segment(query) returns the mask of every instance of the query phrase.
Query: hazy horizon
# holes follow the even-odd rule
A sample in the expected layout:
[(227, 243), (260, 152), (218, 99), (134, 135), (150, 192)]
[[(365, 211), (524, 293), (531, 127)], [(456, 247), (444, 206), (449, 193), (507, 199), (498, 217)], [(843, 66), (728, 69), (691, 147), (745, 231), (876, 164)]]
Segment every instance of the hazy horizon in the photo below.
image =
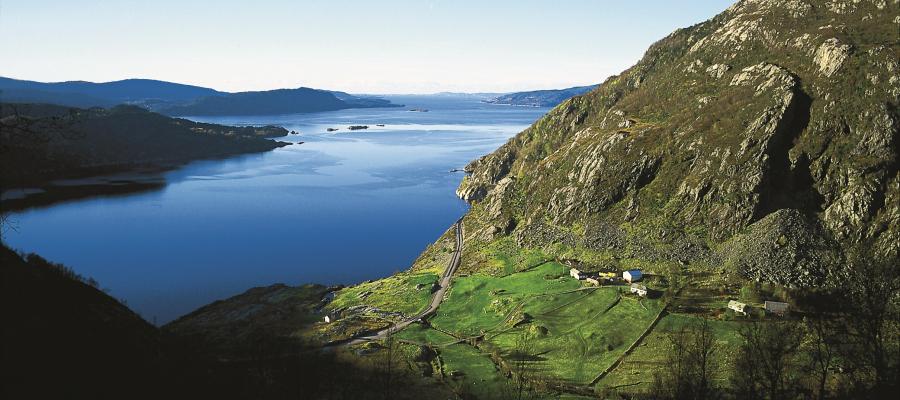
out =
[(45, 82), (76, 81), (106, 82), (132, 78), (151, 79), (208, 87), (227, 92), (303, 87), (377, 94), (429, 94), (445, 92), (496, 93), (563, 88), (596, 84), (634, 64), (650, 44), (674, 30), (706, 20), (726, 8), (731, 0), (676, 2), (657, 0), (635, 5), (577, 0), (557, 2), (497, 2), (493, 3), (397, 0), (385, 4), (311, 1), (298, 4), (281, 0), (259, 3), (188, 1), (164, 1), (149, 3), (126, 1), (107, 4), (96, 0), (73, 2), (39, 0), (35, 1), (6, 1), (0, 4), (0, 52), (17, 55), (0, 60), (0, 76)]
[[(431, 96), (447, 94), (475, 95), (484, 94), (500, 94), (531, 91), (566, 89), (574, 87), (590, 86), (595, 84), (589, 84), (585, 85), (576, 85), (555, 87), (537, 88), (507, 91), (470, 91), (466, 92), (454, 91), (427, 92), (421, 93), (386, 93), (374, 92), (342, 91), (348, 93), (360, 95), (399, 96)], [(210, 88), (222, 92), (237, 93), (213, 87), (204, 86), (192, 83), (184, 82), (168, 81), (150, 78), (138, 77), (132, 77), (113, 80), (101, 81), (89, 81), (76, 79), (59, 81), (42, 81), (31, 79), (25, 79), (12, 76), (0, 75), (0, 78), (6, 78), (24, 81), (47, 83), (60, 83), (81, 82), (96, 83), (100, 84), (117, 82), (131, 80), (144, 80), (166, 82), (185, 85)], [(303, 87), (320, 90), (335, 90), (337, 89), (303, 86), (297, 86), (293, 87), (289, 87), (253, 90), (246, 90), (249, 92), (282, 89), (294, 89)], [(598, 81), (596, 84), (603, 83)]]

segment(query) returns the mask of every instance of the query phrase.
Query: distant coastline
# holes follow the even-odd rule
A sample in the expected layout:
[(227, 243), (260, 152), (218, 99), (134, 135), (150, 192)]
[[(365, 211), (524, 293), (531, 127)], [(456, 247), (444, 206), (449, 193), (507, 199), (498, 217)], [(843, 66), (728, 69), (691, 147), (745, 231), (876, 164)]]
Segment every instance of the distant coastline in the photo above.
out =
[(572, 97), (584, 94), (592, 90), (598, 86), (592, 85), (590, 86), (573, 87), (564, 89), (544, 90), (531, 91), (511, 93), (484, 100), (483, 102), (491, 104), (515, 106), (536, 107), (553, 107)]
[(170, 116), (271, 115), (288, 114), (359, 108), (403, 107), (379, 96), (350, 94), (345, 92), (309, 88), (305, 87), (243, 92), (224, 92), (209, 88), (148, 79), (130, 79), (100, 83), (81, 81), (55, 82), (40, 82), (0, 77), (0, 101), (19, 103), (44, 103), (83, 108), (101, 107), (106, 108), (124, 104), (136, 106)]
[(290, 131), (274, 125), (237, 127), (195, 122), (184, 119), (168, 117), (133, 106), (120, 106), (109, 109), (83, 109), (44, 104), (0, 103), (0, 117), (3, 123), (0, 135), (8, 152), (0, 160), (0, 204), (6, 210), (19, 210), (69, 199), (152, 190), (165, 184), (159, 172), (173, 169), (195, 160), (224, 158), (243, 154), (263, 152), (293, 144), (270, 139), (288, 136)]

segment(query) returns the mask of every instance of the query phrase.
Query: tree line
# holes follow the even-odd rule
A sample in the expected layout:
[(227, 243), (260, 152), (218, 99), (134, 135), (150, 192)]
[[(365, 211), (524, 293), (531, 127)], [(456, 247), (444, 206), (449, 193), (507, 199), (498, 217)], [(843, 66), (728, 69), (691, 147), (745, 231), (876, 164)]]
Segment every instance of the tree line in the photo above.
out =
[(713, 328), (709, 320), (701, 318), (691, 324), (684, 325), (668, 335), (668, 352), (663, 365), (656, 371), (653, 383), (644, 397), (655, 399), (737, 399), (760, 400), (805, 399), (873, 399), (890, 398), (900, 387), (900, 275), (897, 257), (880, 259), (869, 256), (857, 255), (851, 259), (851, 272), (842, 283), (831, 289), (807, 291), (796, 298), (804, 307), (800, 317), (747, 321), (740, 330), (741, 344), (735, 353), (726, 376), (720, 376), (717, 353), (726, 351), (716, 343)]

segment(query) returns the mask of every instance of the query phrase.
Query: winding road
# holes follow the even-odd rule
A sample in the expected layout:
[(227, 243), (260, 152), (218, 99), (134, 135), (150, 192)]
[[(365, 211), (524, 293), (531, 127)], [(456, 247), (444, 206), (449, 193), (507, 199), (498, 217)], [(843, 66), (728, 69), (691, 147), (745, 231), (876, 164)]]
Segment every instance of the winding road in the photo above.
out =
[(447, 291), (449, 290), (452, 277), (458, 268), (460, 263), (460, 259), (463, 242), (462, 231), (462, 218), (455, 223), (456, 248), (452, 254), (451, 259), (440, 280), (438, 290), (434, 292), (431, 302), (428, 308), (416, 315), (379, 331), (355, 337), (341, 343), (344, 345), (353, 345), (375, 340), (380, 340), (405, 328), (415, 322), (428, 317), (435, 313), (442, 302)]

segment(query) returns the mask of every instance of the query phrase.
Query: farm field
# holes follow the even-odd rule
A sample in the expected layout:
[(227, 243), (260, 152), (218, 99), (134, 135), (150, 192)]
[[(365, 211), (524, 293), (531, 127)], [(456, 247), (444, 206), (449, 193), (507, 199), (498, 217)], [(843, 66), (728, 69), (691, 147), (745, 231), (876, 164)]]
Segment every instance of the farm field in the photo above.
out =
[[(699, 322), (700, 317), (683, 314), (667, 314), (658, 324), (655, 328), (632, 353), (627, 356), (617, 368), (597, 383), (597, 389), (618, 390), (633, 392), (648, 389), (654, 380), (654, 373), (664, 364), (671, 349), (669, 335), (683, 326), (690, 326)], [(724, 387), (730, 371), (733, 366), (733, 357), (740, 345), (741, 339), (738, 333), (741, 322), (709, 320), (715, 339), (715, 346), (712, 356), (712, 361), (714, 382)]]
[[(598, 373), (615, 361), (634, 340), (638, 338), (661, 310), (660, 300), (638, 298), (628, 293), (627, 286), (583, 287), (581, 282), (568, 276), (568, 267), (556, 262), (549, 262), (529, 270), (500, 277), (476, 274), (455, 279), (451, 291), (431, 323), (431, 328), (413, 325), (397, 335), (401, 338), (418, 341), (437, 347), (439, 352), (450, 354), (447, 363), (465, 376), (484, 368), (483, 362), (489, 354), (508, 365), (520, 365), (528, 379), (578, 386), (587, 386)], [(463, 357), (459, 347), (467, 347), (466, 353), (477, 350), (485, 357)], [(467, 343), (444, 346), (455, 339), (468, 339)], [(472, 361), (471, 367), (466, 360)]]

